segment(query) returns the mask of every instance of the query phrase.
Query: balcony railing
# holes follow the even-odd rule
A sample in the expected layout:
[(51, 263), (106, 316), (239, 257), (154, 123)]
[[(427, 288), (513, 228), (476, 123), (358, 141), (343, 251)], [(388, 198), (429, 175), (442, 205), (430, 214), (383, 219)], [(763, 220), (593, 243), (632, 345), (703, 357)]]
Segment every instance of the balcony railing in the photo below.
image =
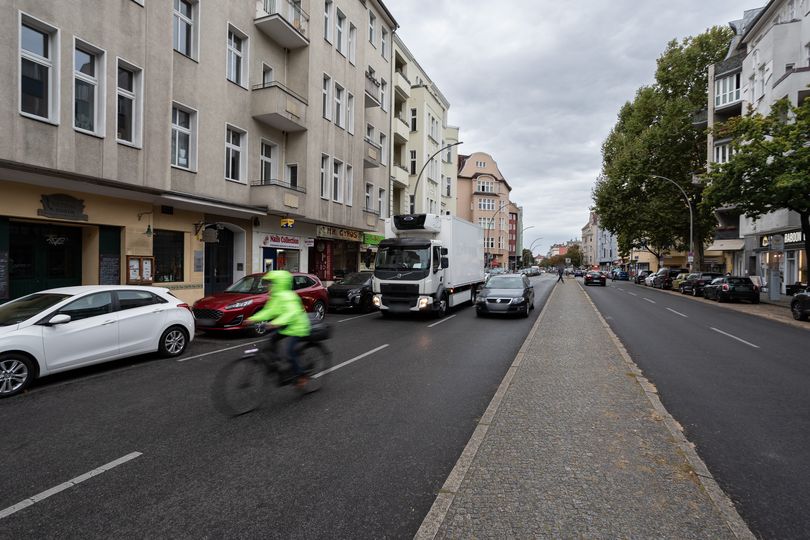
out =
[(294, 184), (288, 181), (279, 179), (272, 178), (270, 179), (260, 179), (251, 181), (251, 186), (278, 186), (293, 190), (302, 193), (306, 193), (306, 189), (297, 182)]
[(381, 157), (382, 147), (372, 139), (365, 137), (364, 140), (365, 145), (364, 162), (364, 168), (377, 167), (381, 166)]
[(306, 113), (308, 106), (307, 100), (281, 83), (276, 81), (254, 85), (251, 100), (251, 108), (252, 116), (257, 120), (278, 129), (289, 132), (303, 131), (307, 129), (306, 122)]
[(381, 106), (380, 97), (380, 89), (381, 83), (367, 71), (365, 74), (365, 107), (377, 107)]
[(309, 15), (301, 8), (300, 1), (292, 0), (256, 0), (256, 17), (254, 23), (262, 32), (285, 48), (292, 49), (303, 47), (309, 45), (308, 34)]

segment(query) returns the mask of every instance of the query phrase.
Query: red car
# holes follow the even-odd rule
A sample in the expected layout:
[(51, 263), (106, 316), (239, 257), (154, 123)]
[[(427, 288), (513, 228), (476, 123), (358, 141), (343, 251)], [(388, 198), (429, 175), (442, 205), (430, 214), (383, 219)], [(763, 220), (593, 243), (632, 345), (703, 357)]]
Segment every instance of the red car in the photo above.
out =
[[(243, 321), (251, 316), (263, 307), (268, 297), (268, 285), (262, 279), (264, 274), (256, 273), (244, 277), (223, 291), (203, 298), (193, 304), (196, 328), (206, 332), (236, 331), (244, 330)], [(312, 313), (315, 320), (323, 320), (328, 304), (328, 293), (319, 278), (311, 274), (293, 273), (293, 289), (301, 298), (307, 312)]]
[(606, 282), (607, 278), (602, 272), (596, 271), (590, 271), (585, 274), (584, 281), (584, 285), (599, 284), (602, 286), (606, 286)]

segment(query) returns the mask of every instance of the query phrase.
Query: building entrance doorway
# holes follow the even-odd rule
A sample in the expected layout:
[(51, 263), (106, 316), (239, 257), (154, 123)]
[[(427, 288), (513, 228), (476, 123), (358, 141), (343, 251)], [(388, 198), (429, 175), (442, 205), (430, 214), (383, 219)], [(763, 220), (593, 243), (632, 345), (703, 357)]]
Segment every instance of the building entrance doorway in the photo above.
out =
[(234, 282), (234, 232), (224, 227), (217, 230), (217, 242), (205, 242), (204, 290), (204, 295), (210, 295), (222, 291)]
[(78, 227), (68, 227), (45, 223), (33, 223), (9, 221), (9, 290), (11, 300), (30, 293), (52, 288), (82, 285), (82, 229)]

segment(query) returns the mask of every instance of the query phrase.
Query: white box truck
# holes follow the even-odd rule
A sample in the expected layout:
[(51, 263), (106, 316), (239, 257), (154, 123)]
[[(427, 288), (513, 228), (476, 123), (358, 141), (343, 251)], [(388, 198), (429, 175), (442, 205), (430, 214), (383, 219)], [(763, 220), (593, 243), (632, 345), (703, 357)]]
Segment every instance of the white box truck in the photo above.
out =
[(484, 282), (483, 230), (478, 226), (452, 215), (412, 214), (394, 216), (385, 220), (385, 238), (378, 247), (372, 284), (375, 304), (384, 316), (396, 313), (430, 312), (439, 317), (445, 316), (449, 308), (467, 302), (472, 302), (478, 289)]

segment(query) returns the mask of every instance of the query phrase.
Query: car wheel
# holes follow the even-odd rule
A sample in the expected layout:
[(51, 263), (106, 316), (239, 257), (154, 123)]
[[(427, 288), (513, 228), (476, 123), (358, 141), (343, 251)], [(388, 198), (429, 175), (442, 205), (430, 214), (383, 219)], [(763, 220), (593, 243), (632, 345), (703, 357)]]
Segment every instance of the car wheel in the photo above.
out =
[(319, 300), (314, 303), (312, 309), (313, 317), (315, 321), (320, 321), (324, 319), (326, 315), (326, 308), (324, 303)]
[(524, 318), (528, 318), (530, 313), (530, 306), (528, 302), (526, 302), (524, 310), (521, 312), (521, 316)]
[(806, 321), (808, 317), (802, 310), (799, 302), (794, 302), (791, 306), (791, 312), (794, 319), (800, 321)]
[(254, 337), (261, 337), (267, 334), (267, 326), (264, 324), (256, 324), (258, 325), (254, 325), (251, 331)]
[(178, 356), (184, 352), (188, 344), (188, 336), (186, 330), (179, 326), (172, 326), (163, 332), (160, 338), (158, 349), (159, 355), (166, 357), (174, 357)]
[(698, 296), (697, 289), (693, 287), (691, 292), (693, 297), (697, 297)]
[(35, 376), (35, 370), (33, 361), (29, 358), (23, 355), (14, 353), (0, 354), (0, 398), (10, 397), (22, 392), (28, 387)]
[(484, 315), (481, 311), (477, 310), (476, 311), (476, 317), (483, 317)]

